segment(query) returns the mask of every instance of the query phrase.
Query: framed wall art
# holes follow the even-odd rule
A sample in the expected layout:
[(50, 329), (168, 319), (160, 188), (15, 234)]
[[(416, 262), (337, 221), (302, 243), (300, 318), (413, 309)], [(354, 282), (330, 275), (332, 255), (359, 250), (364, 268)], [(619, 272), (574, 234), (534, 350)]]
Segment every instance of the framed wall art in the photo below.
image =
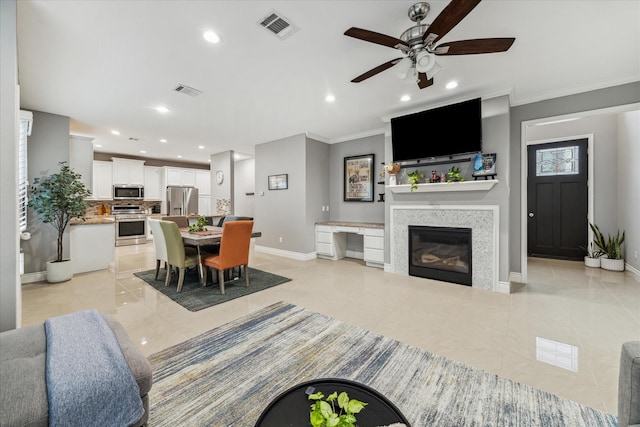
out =
[(374, 172), (373, 168), (374, 162), (374, 154), (348, 157), (344, 157), (344, 201), (374, 202), (373, 186)]
[(288, 174), (281, 174), (277, 175), (272, 175), (268, 176), (268, 190), (281, 190), (288, 189)]

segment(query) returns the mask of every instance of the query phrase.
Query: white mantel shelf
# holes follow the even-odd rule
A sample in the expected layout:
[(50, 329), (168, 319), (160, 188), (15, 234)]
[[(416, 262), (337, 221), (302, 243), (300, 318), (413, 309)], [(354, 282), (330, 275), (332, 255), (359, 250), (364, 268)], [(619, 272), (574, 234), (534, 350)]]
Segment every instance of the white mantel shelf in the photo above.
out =
[[(499, 180), (479, 180), (475, 181), (452, 182), (448, 183), (431, 183), (417, 184), (417, 189), (413, 190), (413, 193), (430, 192), (445, 192), (468, 191), (488, 191), (498, 184)], [(394, 193), (411, 193), (411, 185), (407, 184), (400, 185), (386, 186), (387, 189)]]

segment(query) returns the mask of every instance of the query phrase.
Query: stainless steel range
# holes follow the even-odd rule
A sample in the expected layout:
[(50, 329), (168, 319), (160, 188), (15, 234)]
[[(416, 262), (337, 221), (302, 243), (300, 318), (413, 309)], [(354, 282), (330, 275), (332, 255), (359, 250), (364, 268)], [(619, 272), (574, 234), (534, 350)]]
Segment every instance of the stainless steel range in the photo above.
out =
[(113, 205), (111, 212), (115, 216), (116, 232), (116, 241), (115, 246), (120, 246), (142, 244), (146, 243), (147, 227), (147, 220), (141, 205)]

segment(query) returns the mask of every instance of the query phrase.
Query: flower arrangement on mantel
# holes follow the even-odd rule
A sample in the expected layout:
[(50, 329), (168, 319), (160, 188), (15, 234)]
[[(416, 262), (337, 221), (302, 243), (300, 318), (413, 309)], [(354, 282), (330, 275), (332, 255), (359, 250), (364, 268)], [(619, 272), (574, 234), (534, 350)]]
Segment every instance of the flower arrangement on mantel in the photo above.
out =
[(386, 174), (390, 175), (394, 175), (400, 172), (401, 168), (399, 164), (397, 163), (389, 163), (384, 165), (380, 174), (381, 177), (383, 178)]

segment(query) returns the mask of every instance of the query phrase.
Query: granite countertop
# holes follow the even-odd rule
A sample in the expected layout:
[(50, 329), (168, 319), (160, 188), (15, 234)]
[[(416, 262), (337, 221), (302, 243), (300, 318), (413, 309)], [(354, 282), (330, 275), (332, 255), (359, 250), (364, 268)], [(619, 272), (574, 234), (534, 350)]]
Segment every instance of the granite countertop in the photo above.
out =
[(75, 218), (70, 221), (70, 225), (78, 225), (101, 224), (113, 224), (115, 221), (115, 217), (112, 215), (102, 215), (98, 216), (87, 216), (85, 221)]
[(373, 223), (359, 222), (337, 221), (321, 221), (316, 223), (316, 225), (342, 226), (351, 227), (359, 227), (377, 229), (384, 229), (384, 223)]

